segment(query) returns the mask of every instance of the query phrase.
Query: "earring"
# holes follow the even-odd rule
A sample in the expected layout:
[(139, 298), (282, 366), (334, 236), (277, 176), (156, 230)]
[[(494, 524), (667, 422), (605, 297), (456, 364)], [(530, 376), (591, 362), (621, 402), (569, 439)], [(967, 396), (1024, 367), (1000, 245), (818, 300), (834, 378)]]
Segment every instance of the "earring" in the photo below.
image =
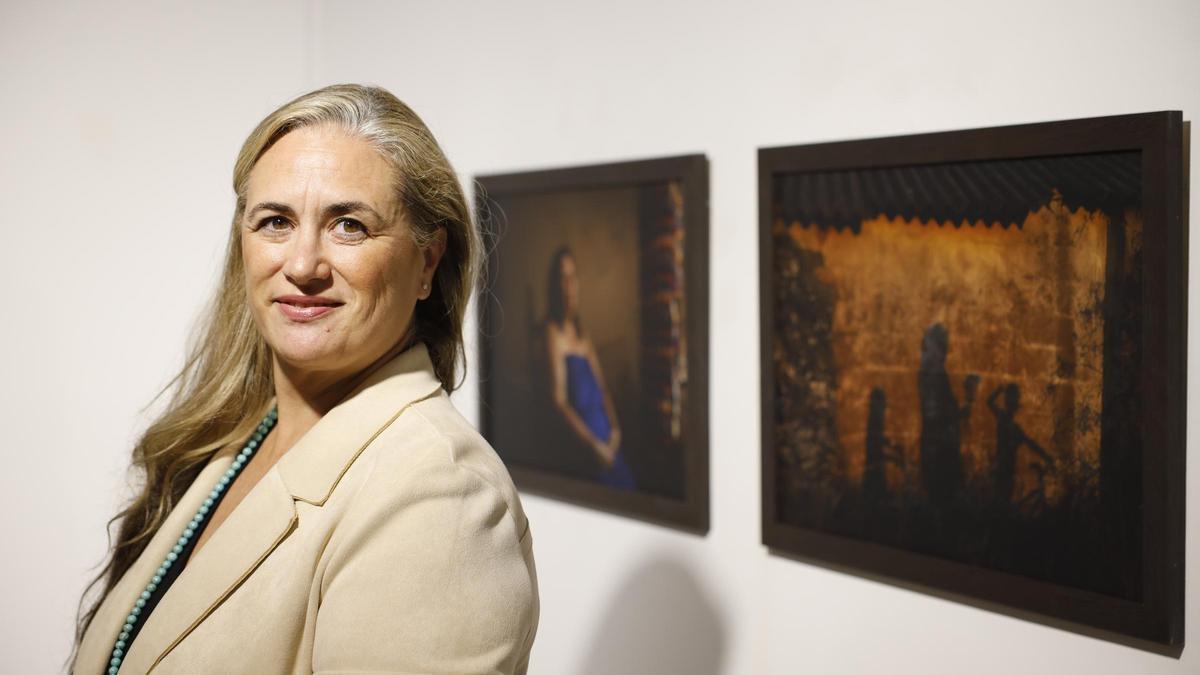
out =
[(429, 282), (428, 284), (427, 282), (422, 284), (422, 290), (428, 291), (430, 288)]

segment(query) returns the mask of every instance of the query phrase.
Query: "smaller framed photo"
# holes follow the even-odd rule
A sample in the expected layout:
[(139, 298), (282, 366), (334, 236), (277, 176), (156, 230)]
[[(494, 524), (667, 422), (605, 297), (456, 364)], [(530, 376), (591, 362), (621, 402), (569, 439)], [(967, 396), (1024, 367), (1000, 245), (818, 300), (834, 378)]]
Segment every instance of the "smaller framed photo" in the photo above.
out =
[(481, 428), (523, 490), (699, 532), (707, 531), (709, 521), (708, 426), (708, 169), (704, 155), (657, 159), (477, 177), (477, 206), (487, 241), (485, 284), (479, 297)]

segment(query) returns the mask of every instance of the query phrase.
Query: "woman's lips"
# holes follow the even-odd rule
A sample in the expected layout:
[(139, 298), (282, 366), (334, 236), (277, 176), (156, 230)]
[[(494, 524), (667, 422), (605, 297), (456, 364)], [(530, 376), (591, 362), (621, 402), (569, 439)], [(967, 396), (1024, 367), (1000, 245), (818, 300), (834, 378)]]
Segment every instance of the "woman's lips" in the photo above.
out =
[(341, 303), (336, 303), (315, 299), (302, 299), (280, 298), (273, 302), (288, 319), (299, 322), (311, 321), (331, 312), (341, 306)]

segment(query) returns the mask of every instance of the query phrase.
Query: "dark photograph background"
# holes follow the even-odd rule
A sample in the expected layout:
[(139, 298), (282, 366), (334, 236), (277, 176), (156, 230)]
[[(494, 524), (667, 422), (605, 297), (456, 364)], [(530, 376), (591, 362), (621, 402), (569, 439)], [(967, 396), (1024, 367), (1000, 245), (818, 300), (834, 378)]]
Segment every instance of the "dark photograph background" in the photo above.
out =
[(902, 167), (780, 174), (773, 185), (774, 325), (777, 511), (784, 522), (1133, 600), (1141, 590), (1141, 359), (1142, 236), (1140, 152)]

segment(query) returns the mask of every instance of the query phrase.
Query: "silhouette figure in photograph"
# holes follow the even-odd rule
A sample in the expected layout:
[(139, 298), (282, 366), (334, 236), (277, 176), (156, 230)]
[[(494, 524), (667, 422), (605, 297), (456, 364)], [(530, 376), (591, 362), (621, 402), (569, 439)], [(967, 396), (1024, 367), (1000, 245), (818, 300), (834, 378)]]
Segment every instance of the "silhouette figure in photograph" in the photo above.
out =
[(969, 416), (980, 378), (972, 373), (964, 378), (964, 403), (960, 406), (951, 385), (945, 365), (948, 352), (948, 330), (940, 323), (935, 323), (926, 330), (922, 341), (918, 385), (921, 413), (920, 450), (920, 469), (922, 484), (932, 504), (937, 507), (944, 507), (953, 503), (962, 483), (961, 439), (963, 427)]
[[(1018, 452), (1022, 446), (1027, 447), (1044, 460), (1045, 466), (1036, 463), (1033, 468), (1038, 474), (1040, 487), (1043, 481), (1045, 467), (1053, 465), (1054, 461), (1051, 457), (1041, 446), (1028, 436), (1021, 426), (1015, 420), (1016, 414), (1020, 406), (1020, 389), (1014, 382), (996, 388), (988, 397), (987, 404), (996, 419), (996, 453), (993, 471), (994, 496), (997, 502), (1011, 503), (1015, 486), (1015, 475)], [(1004, 406), (998, 405), (997, 400), (1002, 391), (1004, 395)]]
[(885, 464), (890, 461), (899, 466), (904, 467), (903, 446), (894, 442), (885, 435), (886, 404), (886, 394), (882, 388), (876, 387), (870, 393), (866, 434), (865, 461), (862, 482), (862, 493), (865, 511), (869, 514), (878, 510), (887, 492), (885, 472)]

